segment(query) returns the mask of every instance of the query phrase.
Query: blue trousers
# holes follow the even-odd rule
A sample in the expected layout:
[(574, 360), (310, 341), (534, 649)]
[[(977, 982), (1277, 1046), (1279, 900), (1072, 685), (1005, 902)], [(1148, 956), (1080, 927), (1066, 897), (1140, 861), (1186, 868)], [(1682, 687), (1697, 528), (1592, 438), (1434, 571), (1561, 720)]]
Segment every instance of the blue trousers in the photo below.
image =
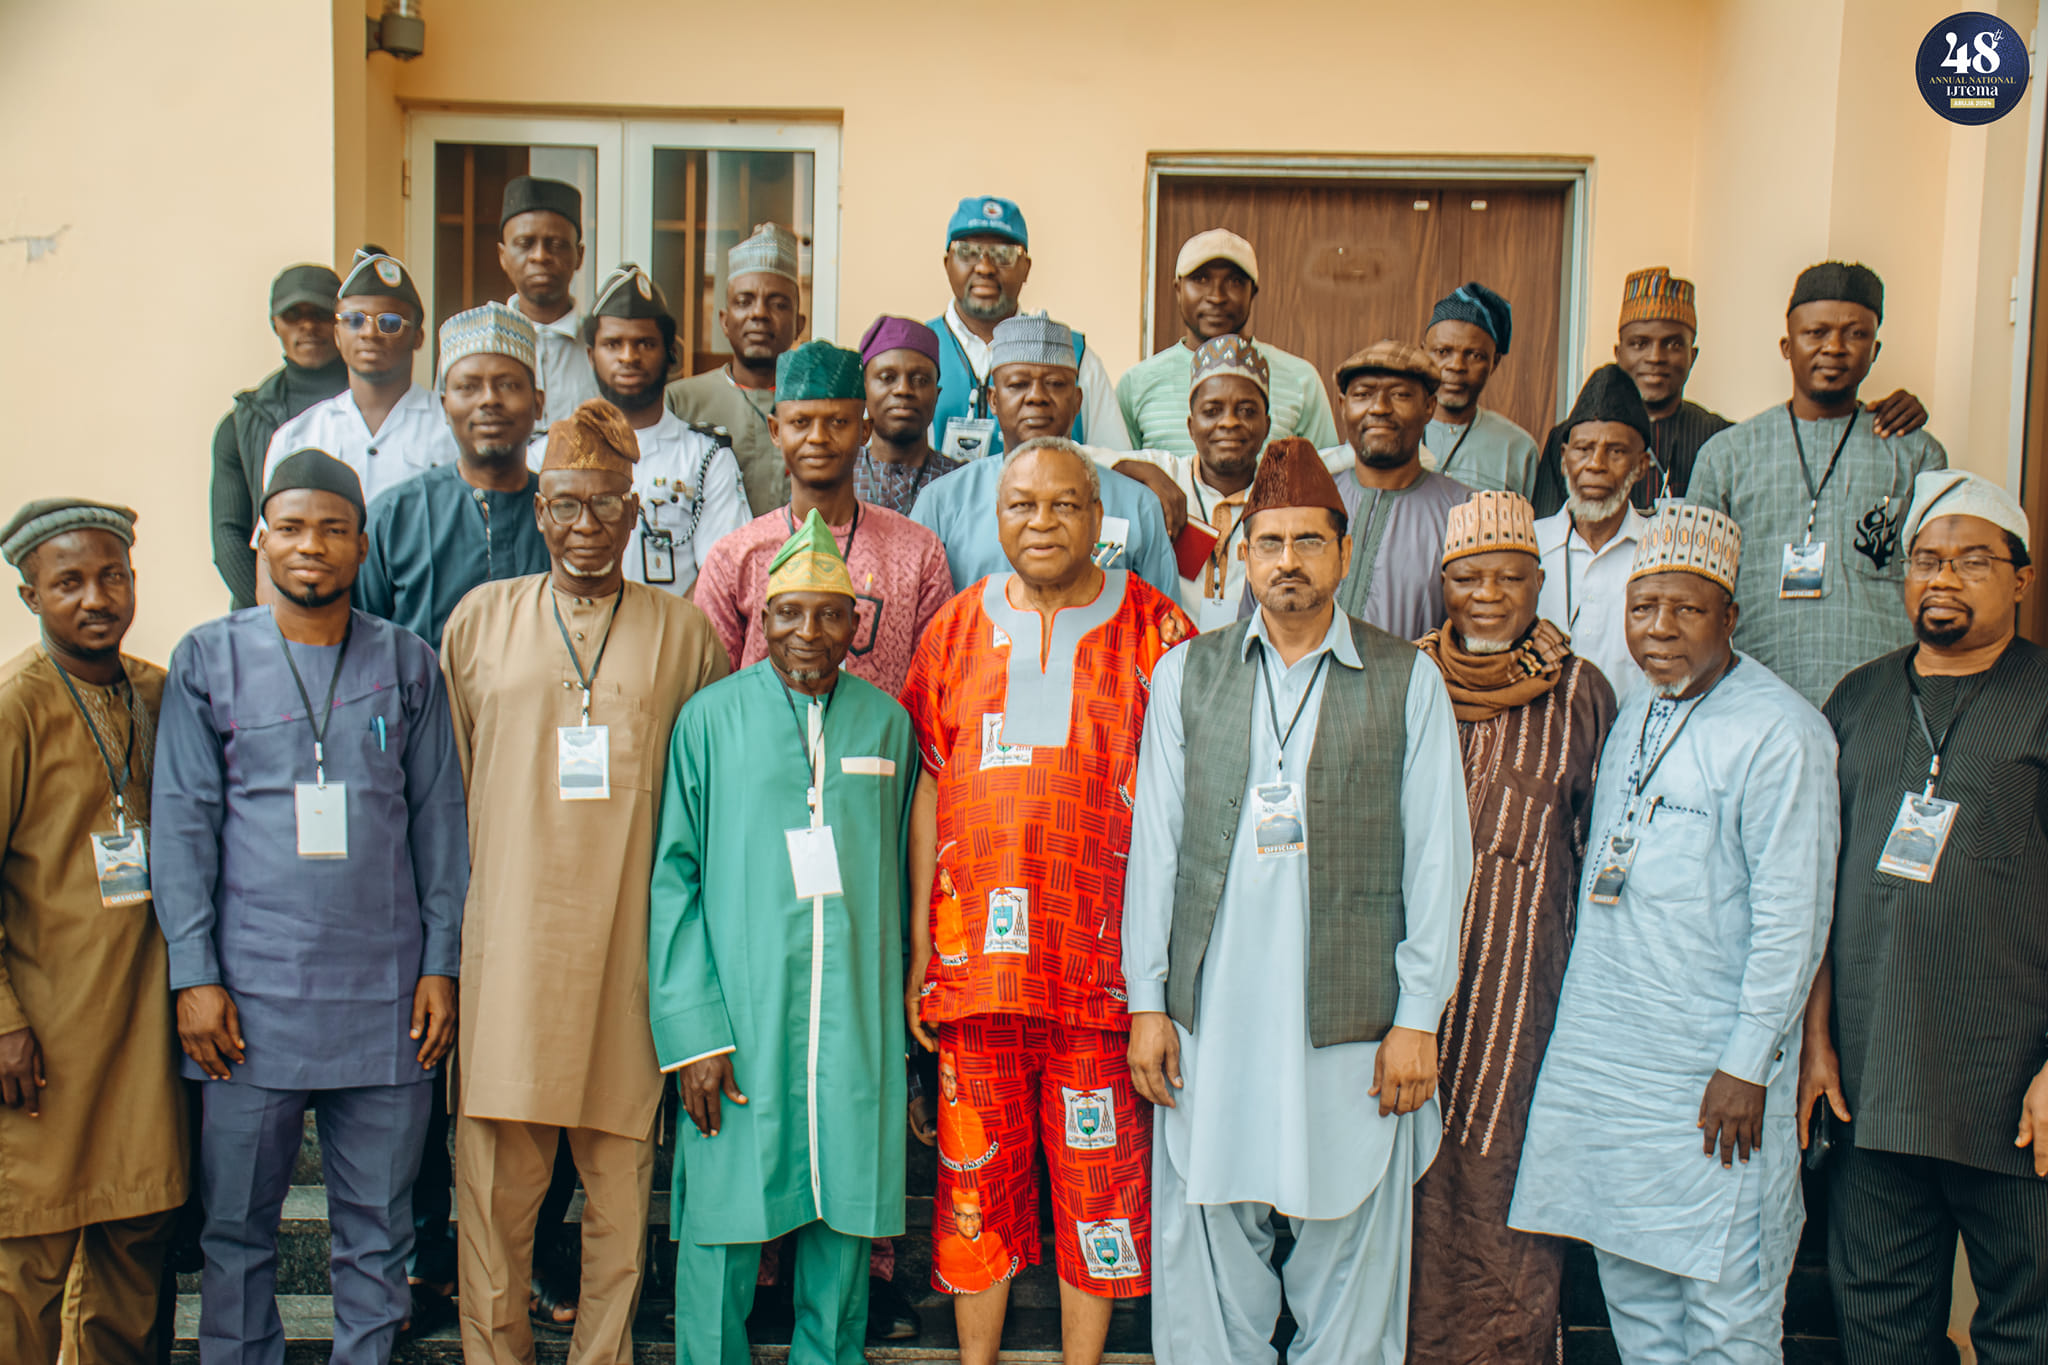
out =
[(199, 1144), (200, 1171), (205, 1213), (199, 1342), (201, 1365), (282, 1365), (286, 1345), (276, 1302), (277, 1241), (281, 1212), (302, 1138), (304, 1111), (314, 1109), (320, 1139), (330, 1228), (334, 1316), (333, 1365), (388, 1365), (398, 1327), (411, 1311), (405, 1266), (414, 1240), (410, 1194), (419, 1166), (434, 1080), (402, 1085), (321, 1091), (282, 1091), (229, 1082), (204, 1084)]

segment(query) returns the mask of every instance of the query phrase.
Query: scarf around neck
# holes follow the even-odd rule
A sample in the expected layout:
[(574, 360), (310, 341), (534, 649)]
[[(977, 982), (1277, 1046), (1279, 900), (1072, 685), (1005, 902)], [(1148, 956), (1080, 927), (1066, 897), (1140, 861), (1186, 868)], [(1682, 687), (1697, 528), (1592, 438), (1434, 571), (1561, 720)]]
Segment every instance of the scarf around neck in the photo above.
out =
[(1428, 633), (1416, 644), (1438, 667), (1450, 696), (1457, 722), (1485, 721), (1505, 711), (1531, 703), (1548, 694), (1557, 684), (1569, 652), (1564, 635), (1541, 618), (1511, 650), (1496, 654), (1474, 654), (1465, 649), (1447, 624)]

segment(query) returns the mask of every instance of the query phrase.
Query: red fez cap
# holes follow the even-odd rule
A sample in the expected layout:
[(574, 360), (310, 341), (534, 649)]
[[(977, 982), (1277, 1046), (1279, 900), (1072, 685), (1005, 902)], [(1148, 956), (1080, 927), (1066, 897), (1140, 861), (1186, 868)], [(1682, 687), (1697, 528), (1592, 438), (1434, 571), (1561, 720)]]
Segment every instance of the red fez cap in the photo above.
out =
[(1343, 518), (1347, 513), (1341, 496), (1315, 445), (1301, 437), (1289, 437), (1271, 442), (1263, 453), (1249, 493), (1244, 514), (1246, 522), (1259, 511), (1285, 508), (1326, 508)]

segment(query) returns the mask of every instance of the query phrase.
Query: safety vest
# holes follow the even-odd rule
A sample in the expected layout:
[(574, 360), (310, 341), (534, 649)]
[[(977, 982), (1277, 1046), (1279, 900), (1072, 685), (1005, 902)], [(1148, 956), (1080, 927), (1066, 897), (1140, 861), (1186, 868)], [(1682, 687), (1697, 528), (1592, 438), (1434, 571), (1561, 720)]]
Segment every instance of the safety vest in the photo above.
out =
[[(928, 437), (934, 449), (942, 448), (947, 422), (956, 417), (985, 419), (993, 416), (988, 386), (977, 380), (964, 348), (943, 316), (927, 323), (940, 338), (939, 382), (940, 390)], [(1077, 372), (1086, 348), (1084, 332), (1073, 331), (1072, 342)], [(1085, 418), (1078, 413), (1069, 434), (1076, 443), (1085, 443)], [(989, 454), (1001, 454), (1002, 436), (999, 426), (992, 434)]]

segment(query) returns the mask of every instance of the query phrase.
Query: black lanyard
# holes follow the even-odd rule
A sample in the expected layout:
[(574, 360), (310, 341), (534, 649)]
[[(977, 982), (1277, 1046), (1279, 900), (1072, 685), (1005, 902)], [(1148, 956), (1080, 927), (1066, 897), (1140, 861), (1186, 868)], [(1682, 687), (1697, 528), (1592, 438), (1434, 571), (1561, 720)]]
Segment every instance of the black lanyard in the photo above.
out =
[(1324, 650), (1284, 732), (1280, 727), (1275, 697), (1277, 688), (1266, 662), (1267, 649), (1262, 640), (1260, 654), (1261, 671), (1266, 681), (1266, 696), (1273, 732), (1278, 744), (1275, 768), (1284, 770), (1284, 752), (1331, 656), (1331, 651)]
[[(1646, 770), (1640, 773), (1633, 785), (1631, 812), (1665, 756), (1670, 751), (1686, 724), (1712, 693), (1736, 669), (1739, 659), (1731, 653), (1727, 666), (1706, 691), (1696, 698), (1663, 741), (1658, 751)], [(1636, 751), (1636, 761), (1641, 762), (1649, 721), (1655, 708), (1654, 700), (1645, 713)]]
[(1929, 775), (1922, 799), (1931, 799), (1942, 768), (1943, 757), (1964, 713), (1982, 691), (1989, 671), (1982, 675), (1966, 697), (1960, 694), (1938, 744), (1933, 737), (1925, 715), (1918, 682), (1913, 666), (1918, 647), (1901, 660), (1908, 684), (1912, 709), (1920, 731), (1930, 751)]
[(584, 670), (559, 609), (553, 590), (549, 590), (550, 604), (562, 638), (582, 687), (582, 719), (585, 726), (589, 725), (589, 713), (591, 690), (607, 648), (610, 636), (625, 595), (621, 584), (596, 655), (587, 674)]
[(273, 614), (273, 623), (282, 650), (307, 712), (308, 723), (313, 732), (317, 784), (324, 789), (324, 737), (331, 725), (333, 706), (347, 647), (352, 636), (352, 618), (338, 649), (324, 705), (315, 720), (315, 709), (289, 646)]
[(975, 380), (969, 392), (972, 415), (977, 420), (986, 420), (990, 415), (990, 400), (988, 392), (988, 382), (976, 376), (973, 364), (957, 334), (953, 329), (950, 318), (941, 320), (945, 323), (944, 330), (968, 375)]
[(64, 683), (102, 758), (112, 791), (117, 833), (125, 834), (125, 792), (131, 778), (136, 729), (134, 709), (135, 701), (133, 685), (122, 672), (121, 681), (125, 688), (128, 717), (127, 743), (121, 767), (117, 774), (108, 749), (68, 672), (52, 657), (50, 661)]
[(1805, 541), (1810, 544), (1820, 497), (1827, 487), (1835, 471), (1861, 411), (1860, 406), (1853, 410), (1841, 436), (1836, 445), (1818, 486), (1814, 484), (1799, 432), (1799, 422), (1788, 399), (1786, 407), (1801, 471), (1810, 499), (1810, 506), (1805, 531)]
[(820, 760), (824, 746), (824, 731), (831, 701), (836, 692), (836, 686), (821, 697), (807, 697), (807, 701), (817, 701), (820, 709), (819, 754), (813, 755), (807, 728), (794, 703), (794, 692), (778, 673), (777, 681), (781, 684), (799, 742), (799, 748), (807, 775), (807, 805), (815, 812), (821, 795), (822, 767)]
[[(861, 517), (860, 503), (857, 498), (847, 540), (841, 553), (848, 566), (849, 576), (851, 573), (851, 557)], [(786, 525), (792, 538), (795, 534), (798, 528), (789, 505), (785, 504), (784, 508)], [(827, 524), (828, 535), (832, 533), (836, 547), (838, 539)]]
[(1452, 463), (1476, 424), (1479, 414), (1475, 411), (1473, 420), (1465, 425), (1448, 453), (1438, 463), (1436, 472), (1447, 475)]

